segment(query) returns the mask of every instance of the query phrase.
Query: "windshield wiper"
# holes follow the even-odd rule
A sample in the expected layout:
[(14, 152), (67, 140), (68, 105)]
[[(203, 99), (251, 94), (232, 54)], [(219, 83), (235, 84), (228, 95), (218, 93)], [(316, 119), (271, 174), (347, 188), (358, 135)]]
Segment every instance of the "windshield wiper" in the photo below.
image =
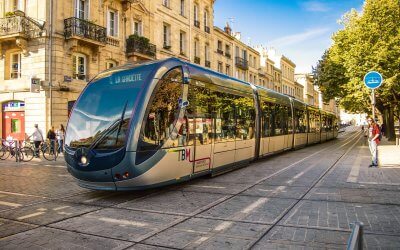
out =
[(104, 138), (117, 128), (117, 124), (118, 126), (117, 138), (121, 128), (123, 120), (125, 114), (128, 101), (126, 101), (121, 114), (121, 117), (112, 123), (108, 128), (104, 130), (98, 138), (91, 144), (90, 143), (89, 150), (90, 150), (97, 146)]

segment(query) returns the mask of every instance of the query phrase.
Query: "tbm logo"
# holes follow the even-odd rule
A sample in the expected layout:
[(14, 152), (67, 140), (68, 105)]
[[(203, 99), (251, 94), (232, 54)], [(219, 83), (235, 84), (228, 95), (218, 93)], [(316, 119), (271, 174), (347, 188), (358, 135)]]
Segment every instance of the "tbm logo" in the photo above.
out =
[(178, 161), (183, 161), (190, 158), (190, 149), (181, 149), (183, 150), (178, 150)]

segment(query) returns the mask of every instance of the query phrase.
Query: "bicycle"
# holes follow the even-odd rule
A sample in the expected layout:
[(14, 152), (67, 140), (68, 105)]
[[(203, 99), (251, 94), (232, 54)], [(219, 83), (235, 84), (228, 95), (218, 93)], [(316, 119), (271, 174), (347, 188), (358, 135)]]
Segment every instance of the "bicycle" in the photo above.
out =
[(0, 158), (1, 160), (5, 160), (10, 156), (11, 156), (11, 158), (15, 157), (17, 161), (22, 161), (27, 162), (33, 159), (34, 151), (29, 147), (25, 146), (21, 146), (24, 142), (22, 143), (18, 141), (3, 141), (1, 146), (0, 153)]
[(25, 148), (26, 147), (31, 148), (29, 149), (33, 151), (33, 154), (31, 158), (28, 161), (32, 160), (34, 155), (35, 155), (40, 158), (40, 152), (46, 160), (51, 161), (55, 161), (57, 158), (58, 154), (57, 147), (58, 149), (57, 141), (55, 140), (51, 140), (50, 143), (47, 141), (42, 142), (37, 150), (34, 145), (29, 142), (25, 142), (25, 145), (29, 145), (24, 147)]

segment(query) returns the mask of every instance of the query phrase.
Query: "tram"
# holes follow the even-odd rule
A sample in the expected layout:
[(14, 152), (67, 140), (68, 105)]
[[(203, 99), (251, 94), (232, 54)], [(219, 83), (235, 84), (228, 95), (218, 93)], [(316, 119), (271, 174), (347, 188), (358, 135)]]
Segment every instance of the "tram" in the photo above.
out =
[(65, 158), (68, 170), (82, 187), (100, 190), (139, 190), (181, 182), (204, 175), (217, 175), (233, 169), (245, 166), (255, 159), (266, 157), (280, 152), (330, 140), (338, 136), (337, 118), (334, 114), (323, 111), (287, 96), (201, 67), (175, 58), (136, 64), (129, 64), (102, 72), (88, 84), (74, 105), (67, 127), (65, 142)]

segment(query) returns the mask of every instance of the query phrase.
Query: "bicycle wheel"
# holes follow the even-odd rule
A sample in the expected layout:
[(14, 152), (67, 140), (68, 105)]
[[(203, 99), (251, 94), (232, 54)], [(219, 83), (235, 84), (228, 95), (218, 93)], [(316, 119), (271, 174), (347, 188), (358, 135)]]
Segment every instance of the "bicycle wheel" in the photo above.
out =
[(28, 162), (32, 160), (34, 156), (34, 150), (30, 147), (24, 146), (26, 147), (21, 148), (21, 154), (19, 155), (22, 155), (22, 159), (21, 160), (25, 162)]
[(2, 160), (6, 160), (10, 155), (10, 148), (5, 146), (4, 145), (1, 149), (2, 153), (0, 154), (2, 155), (0, 159)]
[(42, 147), (42, 152), (45, 159), (49, 161), (54, 161), (56, 158), (56, 149), (54, 149), (47, 145), (46, 145)]

